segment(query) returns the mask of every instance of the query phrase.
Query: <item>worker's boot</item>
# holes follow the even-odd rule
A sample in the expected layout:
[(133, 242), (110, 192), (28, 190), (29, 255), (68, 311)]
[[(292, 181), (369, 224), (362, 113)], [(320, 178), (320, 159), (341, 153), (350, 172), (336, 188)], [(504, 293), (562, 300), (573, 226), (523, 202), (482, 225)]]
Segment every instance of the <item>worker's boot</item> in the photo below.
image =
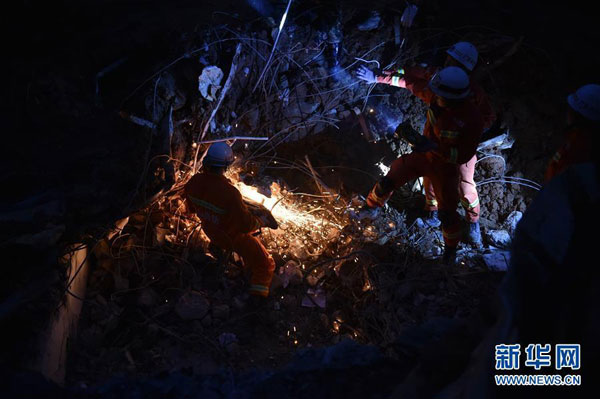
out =
[(481, 249), (483, 247), (481, 234), (479, 222), (478, 221), (473, 223), (468, 223), (467, 228), (467, 235), (466, 240), (468, 244), (477, 249)]
[(446, 246), (444, 250), (443, 257), (442, 261), (444, 265), (449, 266), (455, 266), (456, 264), (456, 258), (457, 248), (455, 247), (450, 247)]
[(436, 210), (432, 210), (434, 211), (429, 211), (427, 215), (423, 220), (424, 223), (431, 227), (438, 227), (441, 225), (441, 221), (438, 217), (438, 211)]

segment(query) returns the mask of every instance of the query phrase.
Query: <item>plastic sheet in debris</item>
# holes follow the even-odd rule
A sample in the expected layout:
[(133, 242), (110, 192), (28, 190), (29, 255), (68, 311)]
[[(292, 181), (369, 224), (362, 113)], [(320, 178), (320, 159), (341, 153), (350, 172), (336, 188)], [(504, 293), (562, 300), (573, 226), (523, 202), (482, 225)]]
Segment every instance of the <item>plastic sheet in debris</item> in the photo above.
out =
[(216, 98), (216, 94), (219, 88), (221, 88), (220, 83), (224, 75), (223, 71), (219, 67), (215, 66), (208, 66), (203, 69), (201, 74), (198, 79), (198, 88), (203, 97), (210, 101), (214, 101)]

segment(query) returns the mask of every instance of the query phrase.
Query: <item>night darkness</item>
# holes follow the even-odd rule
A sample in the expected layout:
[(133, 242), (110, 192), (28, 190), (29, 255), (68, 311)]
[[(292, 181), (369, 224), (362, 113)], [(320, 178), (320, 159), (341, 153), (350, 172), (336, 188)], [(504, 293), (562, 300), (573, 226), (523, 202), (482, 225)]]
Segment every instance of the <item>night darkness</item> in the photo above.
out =
[(599, 217), (598, 138), (600, 134), (600, 91), (597, 13), (589, 2), (415, 0), (409, 1), (271, 0), (207, 1), (103, 0), (42, 2), (22, 0), (3, 11), (3, 138), (1, 162), (0, 237), (3, 275), (0, 284), (0, 398), (438, 398), (591, 397), (598, 389), (599, 277), (595, 249)]

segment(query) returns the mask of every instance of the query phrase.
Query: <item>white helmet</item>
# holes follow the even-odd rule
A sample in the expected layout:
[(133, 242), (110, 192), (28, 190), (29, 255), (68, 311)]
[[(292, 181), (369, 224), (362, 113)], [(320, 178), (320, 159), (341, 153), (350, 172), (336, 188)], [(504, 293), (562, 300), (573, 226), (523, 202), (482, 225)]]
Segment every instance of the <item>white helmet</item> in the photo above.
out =
[(567, 100), (569, 105), (577, 112), (587, 119), (594, 121), (600, 121), (600, 85), (596, 84), (589, 84), (581, 87), (574, 93), (568, 96)]
[(233, 152), (229, 145), (224, 142), (218, 142), (212, 144), (209, 149), (203, 161), (204, 165), (216, 167), (227, 167), (233, 162), (234, 158)]
[(470, 91), (470, 83), (469, 78), (465, 71), (458, 67), (452, 66), (443, 69), (435, 74), (431, 79), (429, 83), (430, 89), (438, 96), (448, 99), (461, 99), (466, 97)]
[(473, 71), (477, 63), (478, 59), (478, 52), (474, 45), (468, 42), (458, 42), (451, 47), (447, 50), (447, 54), (449, 55), (470, 71)]

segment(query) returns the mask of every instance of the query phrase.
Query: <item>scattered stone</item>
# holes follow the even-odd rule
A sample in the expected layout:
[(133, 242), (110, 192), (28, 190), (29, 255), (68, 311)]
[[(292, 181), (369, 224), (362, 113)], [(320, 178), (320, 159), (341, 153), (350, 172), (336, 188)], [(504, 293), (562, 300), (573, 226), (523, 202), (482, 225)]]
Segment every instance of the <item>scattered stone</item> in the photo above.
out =
[(159, 300), (159, 295), (151, 288), (145, 288), (140, 291), (137, 298), (137, 302), (138, 306), (143, 307), (155, 307)]
[(381, 18), (379, 12), (373, 10), (370, 14), (368, 19), (367, 19), (363, 22), (357, 25), (357, 29), (361, 31), (370, 31), (378, 28), (379, 24), (380, 24)]
[(302, 283), (303, 275), (298, 263), (292, 260), (290, 260), (283, 266), (279, 270), (279, 276), (283, 288), (287, 288), (288, 285), (298, 285)]
[(483, 254), (483, 259), (486, 265), (490, 270), (495, 271), (506, 271), (508, 267), (510, 260), (510, 251), (495, 251), (488, 254)]
[(204, 318), (202, 318), (201, 322), (204, 327), (210, 327), (212, 324), (212, 320), (211, 316), (207, 314)]
[(318, 280), (319, 279), (311, 274), (306, 278), (308, 284), (312, 287), (313, 287), (317, 284)]
[(523, 213), (519, 211), (512, 211), (506, 219), (504, 223), (505, 228), (506, 228), (511, 236), (513, 236), (516, 230), (517, 226), (523, 215)]
[(297, 306), (297, 300), (296, 296), (289, 294), (283, 296), (282, 303), (284, 307), (289, 308)]
[(218, 338), (219, 345), (224, 348), (227, 352), (231, 354), (235, 353), (239, 349), (238, 340), (237, 336), (233, 333), (228, 333), (226, 332), (221, 334)]
[(201, 319), (209, 313), (210, 305), (207, 299), (199, 293), (195, 292), (189, 292), (180, 297), (175, 307), (175, 311), (180, 318), (184, 320), (192, 320)]
[(320, 319), (322, 324), (325, 329), (329, 329), (330, 325), (329, 323), (329, 319), (327, 315), (328, 314), (322, 313), (320, 315)]
[(510, 246), (511, 238), (509, 233), (505, 230), (488, 230), (487, 233), (487, 237), (490, 244), (496, 247), (501, 248), (507, 248)]
[(242, 298), (238, 296), (237, 296), (233, 298), (232, 303), (234, 308), (238, 310), (242, 310), (246, 308), (246, 301)]
[(220, 304), (222, 305), (217, 305), (213, 306), (212, 311), (212, 316), (216, 319), (221, 320), (225, 320), (229, 318), (230, 310), (229, 306), (225, 304)]
[(325, 308), (326, 304), (326, 296), (324, 290), (320, 288), (314, 289), (309, 288), (305, 296), (303, 297), (301, 305), (304, 307), (315, 307), (317, 306), (321, 308)]

